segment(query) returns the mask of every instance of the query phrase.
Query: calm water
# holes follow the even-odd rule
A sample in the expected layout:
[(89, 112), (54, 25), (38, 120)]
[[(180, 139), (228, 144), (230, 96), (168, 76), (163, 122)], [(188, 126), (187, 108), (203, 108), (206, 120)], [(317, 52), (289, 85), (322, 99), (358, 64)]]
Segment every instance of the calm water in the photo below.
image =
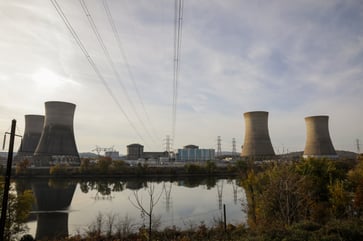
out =
[(159, 202), (155, 205), (154, 213), (161, 228), (175, 225), (181, 229), (185, 229), (196, 226), (202, 222), (208, 225), (212, 225), (222, 218), (223, 212), (223, 204), (226, 205), (227, 222), (233, 224), (244, 223), (246, 219), (245, 213), (243, 213), (241, 203), (245, 198), (244, 190), (235, 180), (219, 179), (182, 179), (174, 181), (165, 181), (113, 180), (61, 181), (54, 181), (46, 179), (36, 179), (17, 184), (23, 189), (32, 189), (36, 199), (33, 209), (31, 219), (28, 223), (29, 233), (39, 238), (53, 236), (59, 234), (64, 235), (69, 234), (84, 233), (96, 220), (97, 216), (103, 215), (105, 222), (108, 217), (114, 217), (116, 222), (128, 218), (135, 229), (148, 222), (141, 215), (140, 211), (131, 204), (136, 203), (135, 194), (139, 197), (146, 209), (148, 209), (150, 195), (148, 193), (153, 186), (155, 198), (161, 195)]

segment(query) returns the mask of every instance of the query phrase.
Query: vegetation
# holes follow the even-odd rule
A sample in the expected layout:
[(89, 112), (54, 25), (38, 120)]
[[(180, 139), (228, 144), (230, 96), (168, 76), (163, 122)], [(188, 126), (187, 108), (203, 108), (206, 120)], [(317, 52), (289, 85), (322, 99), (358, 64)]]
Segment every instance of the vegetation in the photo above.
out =
[(68, 171), (67, 166), (68, 165), (62, 164), (57, 164), (53, 166), (49, 169), (49, 174), (51, 175), (58, 176), (67, 174)]
[[(167, 240), (183, 241), (194, 240), (231, 240), (242, 241), (246, 240), (259, 241), (281, 240), (288, 241), (347, 240), (363, 240), (363, 159), (356, 161), (341, 161), (321, 159), (309, 159), (297, 161), (271, 162), (254, 164), (246, 161), (239, 161), (233, 166), (229, 166), (228, 169), (239, 172), (241, 177), (240, 184), (244, 187), (247, 202), (242, 203), (242, 209), (248, 213), (247, 223), (236, 226), (229, 224), (226, 231), (220, 222), (209, 228), (203, 223), (186, 230), (181, 230), (176, 227), (167, 227), (162, 230), (158, 230), (157, 225), (151, 225), (158, 220), (153, 219), (153, 209), (160, 197), (156, 195), (153, 189), (149, 190), (150, 202), (144, 203), (135, 191), (133, 205), (140, 210), (149, 221), (148, 227), (137, 226), (128, 218), (120, 219), (111, 214), (104, 216), (100, 215), (85, 234), (67, 238), (67, 240)], [(82, 191), (93, 189), (102, 190), (106, 195), (114, 189), (123, 189), (123, 181), (109, 183), (110, 182), (84, 182), (81, 186)], [(183, 171), (190, 174), (212, 174), (216, 172), (215, 163), (209, 162), (204, 165), (186, 164)], [(115, 167), (114, 163), (106, 160), (102, 163), (95, 166), (108, 172), (113, 171)], [(149, 167), (140, 164), (136, 169), (140, 172), (149, 171)], [(142, 187), (148, 187), (145, 181), (138, 180), (135, 185)], [(85, 171), (89, 171), (94, 167), (89, 163), (84, 165)], [(128, 168), (118, 163), (118, 168)], [(189, 185), (195, 185), (191, 178)], [(213, 179), (207, 180), (213, 185)]]
[(157, 204), (161, 198), (162, 192), (158, 194), (155, 193), (155, 186), (154, 184), (150, 184), (147, 186), (147, 190), (149, 202), (147, 203), (143, 203), (143, 198), (139, 195), (138, 191), (133, 191), (134, 201), (130, 199), (130, 201), (134, 207), (138, 209), (141, 213), (141, 217), (146, 217), (148, 220), (148, 233), (147, 238), (148, 240), (152, 240), (152, 227), (153, 223), (155, 220), (154, 213), (154, 209)]
[(16, 174), (26, 174), (28, 172), (28, 168), (29, 168), (31, 164), (29, 160), (27, 159), (25, 159), (21, 161), (16, 164)]
[[(25, 224), (29, 215), (31, 208), (33, 197), (31, 190), (25, 190), (24, 192), (16, 194), (14, 189), (11, 189), (9, 195), (8, 204), (4, 234), (4, 240), (8, 241), (17, 240), (19, 236), (23, 233), (27, 231), (27, 228)], [(0, 200), (4, 199), (3, 198), (3, 190), (4, 186), (2, 182), (0, 185)], [(1, 211), (2, 206), (0, 210)]]
[[(313, 241), (322, 240), (363, 240), (363, 160), (356, 164), (320, 159), (308, 159), (297, 162), (275, 162), (253, 166), (248, 163), (238, 163), (238, 169), (246, 171), (241, 182), (246, 192), (247, 202), (242, 205), (248, 213), (248, 226), (242, 225), (236, 226), (228, 224), (226, 232), (220, 223), (212, 227), (207, 227), (203, 224), (188, 230), (181, 230), (175, 227), (168, 227), (161, 231), (153, 229), (153, 240), (257, 240), (273, 240), (296, 241), (309, 240)], [(134, 231), (123, 237), (112, 235), (113, 239), (124, 240), (148, 240), (151, 231), (142, 227), (138, 230), (134, 229)], [(189, 172), (200, 172), (202, 167), (190, 165), (186, 166)], [(73, 240), (92, 240), (90, 236), (78, 237)]]

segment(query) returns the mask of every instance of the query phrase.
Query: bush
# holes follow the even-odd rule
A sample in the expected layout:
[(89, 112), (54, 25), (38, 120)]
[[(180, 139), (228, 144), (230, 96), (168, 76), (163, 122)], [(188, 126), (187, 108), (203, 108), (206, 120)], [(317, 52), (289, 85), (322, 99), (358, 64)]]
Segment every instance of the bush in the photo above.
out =
[(184, 166), (187, 173), (190, 174), (198, 174), (202, 172), (203, 171), (203, 167), (202, 169), (199, 165), (193, 164), (187, 164)]
[(67, 166), (63, 164), (57, 164), (54, 166), (50, 167), (49, 172), (50, 175), (63, 175), (67, 174)]

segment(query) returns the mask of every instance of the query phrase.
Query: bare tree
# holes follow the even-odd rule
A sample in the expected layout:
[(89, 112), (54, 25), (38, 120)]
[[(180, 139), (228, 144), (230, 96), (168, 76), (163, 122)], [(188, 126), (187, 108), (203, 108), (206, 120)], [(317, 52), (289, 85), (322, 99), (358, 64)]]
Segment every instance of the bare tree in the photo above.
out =
[(129, 196), (129, 199), (132, 205), (136, 208), (141, 211), (141, 215), (147, 217), (149, 222), (148, 232), (149, 234), (148, 240), (151, 240), (152, 229), (153, 217), (153, 212), (155, 207), (159, 201), (162, 195), (162, 191), (158, 194), (155, 193), (155, 184), (151, 183), (150, 182), (147, 186), (147, 191), (149, 202), (144, 204), (143, 201), (142, 197), (137, 190), (133, 192), (133, 195), (135, 200), (133, 201)]

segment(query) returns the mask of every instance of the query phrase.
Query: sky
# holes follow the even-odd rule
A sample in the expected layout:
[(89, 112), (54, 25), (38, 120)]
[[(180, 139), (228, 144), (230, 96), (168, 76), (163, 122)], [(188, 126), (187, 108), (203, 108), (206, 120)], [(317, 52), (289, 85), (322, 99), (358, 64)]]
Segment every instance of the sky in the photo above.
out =
[[(217, 136), (221, 137), (222, 151), (232, 151), (232, 139), (235, 138), (237, 151), (241, 150), (245, 133), (243, 113), (251, 111), (269, 111), (269, 134), (276, 153), (304, 150), (306, 136), (305, 116), (328, 115), (330, 135), (335, 149), (357, 151), (356, 139), (363, 143), (362, 111), (363, 77), (363, 2), (358, 0), (288, 0), (264, 1), (230, 0), (226, 1), (208, 0), (184, 0), (177, 99), (175, 134), (172, 148), (177, 149), (189, 144), (194, 144), (204, 148), (217, 148)], [(110, 22), (102, 0), (84, 0), (89, 13), (88, 18), (78, 0), (56, 0), (99, 72), (95, 71), (57, 12), (51, 1), (41, 0), (0, 0), (0, 133), (9, 132), (12, 118), (17, 120), (17, 134), (22, 135), (24, 128), (24, 114), (44, 114), (44, 102), (49, 101), (63, 101), (77, 104), (74, 119), (74, 129), (77, 146), (80, 152), (92, 151), (97, 146), (112, 147), (125, 155), (127, 144), (138, 143), (144, 145), (144, 151), (164, 151), (166, 135), (172, 135), (174, 40), (174, 0), (106, 0), (115, 29)], [(103, 44), (98, 41), (88, 20), (91, 15)]]

